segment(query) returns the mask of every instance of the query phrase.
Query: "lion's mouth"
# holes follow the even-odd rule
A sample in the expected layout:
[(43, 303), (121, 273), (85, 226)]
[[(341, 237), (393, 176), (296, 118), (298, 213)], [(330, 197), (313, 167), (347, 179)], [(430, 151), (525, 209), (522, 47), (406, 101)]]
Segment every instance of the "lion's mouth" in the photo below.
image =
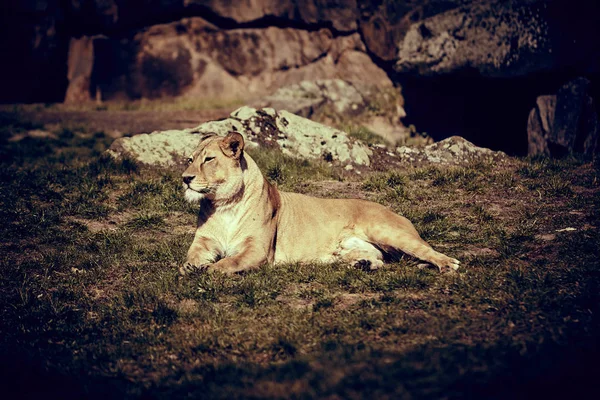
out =
[(205, 188), (195, 189), (191, 188), (188, 184), (187, 189), (188, 190), (190, 190), (200, 194), (205, 194), (210, 192), (210, 188)]

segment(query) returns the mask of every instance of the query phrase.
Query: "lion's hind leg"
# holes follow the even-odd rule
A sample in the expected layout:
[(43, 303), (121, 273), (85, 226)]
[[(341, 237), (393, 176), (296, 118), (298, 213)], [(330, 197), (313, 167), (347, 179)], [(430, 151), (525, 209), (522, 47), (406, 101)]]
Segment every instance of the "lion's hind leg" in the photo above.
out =
[(382, 248), (391, 248), (399, 250), (409, 255), (437, 266), (442, 271), (445, 269), (457, 270), (460, 264), (459, 260), (452, 258), (434, 250), (430, 245), (421, 238), (410, 221), (403, 217), (396, 214), (390, 213), (392, 215), (383, 224), (372, 226), (367, 230), (368, 240), (376, 244)]
[(341, 259), (347, 262), (353, 267), (369, 271), (378, 269), (383, 266), (383, 256), (380, 250), (365, 240), (352, 236), (341, 241), (340, 247), (336, 253), (339, 257)]

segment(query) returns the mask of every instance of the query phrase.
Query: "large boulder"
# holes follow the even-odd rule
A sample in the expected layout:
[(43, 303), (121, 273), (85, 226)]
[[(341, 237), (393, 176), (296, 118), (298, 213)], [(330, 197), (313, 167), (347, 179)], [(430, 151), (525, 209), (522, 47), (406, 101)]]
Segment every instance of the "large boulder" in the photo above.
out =
[(514, 77), (547, 70), (560, 70), (566, 67), (580, 71), (598, 70), (597, 16), (598, 10), (597, 2), (558, 0), (434, 0), (416, 2), (412, 1), (384, 0), (360, 3), (360, 30), (369, 51), (382, 60), (391, 63), (397, 72), (428, 76), (460, 72), (465, 70), (476, 71), (483, 76), (494, 77)]
[(548, 95), (537, 97), (536, 106), (530, 112), (527, 128), (528, 138), (528, 155), (538, 155), (561, 156), (567, 154), (580, 153), (590, 156), (598, 153), (599, 148), (598, 139), (600, 128), (598, 117), (594, 103), (590, 93), (591, 88), (590, 81), (584, 78), (578, 78), (561, 87), (556, 95)]
[[(84, 93), (94, 93), (97, 87), (103, 99), (154, 98), (169, 96), (199, 96), (217, 99), (248, 99), (269, 94), (281, 87), (306, 80), (339, 78), (382, 87), (391, 87), (392, 83), (384, 72), (364, 53), (365, 49), (358, 33), (334, 36), (329, 28), (307, 29), (270, 27), (258, 28), (222, 29), (200, 17), (191, 17), (167, 24), (154, 25), (137, 33), (131, 39), (98, 38), (94, 40), (94, 62), (90, 81), (94, 88), (84, 88)], [(87, 43), (90, 39), (83, 37), (77, 40)], [(70, 60), (70, 68), (72, 63), (79, 63), (76, 59)]]
[(443, 74), (473, 68), (483, 75), (496, 77), (521, 75), (535, 71), (549, 69), (555, 63), (552, 44), (549, 39), (548, 23), (543, 14), (545, 2), (489, 1), (491, 2), (474, 2), (468, 5), (443, 12), (412, 24), (399, 44), (395, 70), (401, 72), (415, 72), (421, 75)]
[(359, 141), (348, 137), (344, 132), (301, 117), (286, 111), (277, 111), (271, 108), (266, 108), (259, 110), (249, 107), (242, 107), (235, 111), (226, 119), (204, 123), (195, 128), (183, 130), (172, 130), (115, 139), (108, 152), (115, 156), (127, 155), (147, 165), (178, 165), (184, 163), (196, 147), (202, 134), (212, 132), (223, 136), (233, 130), (240, 132), (245, 138), (249, 148), (260, 146), (280, 148), (284, 154), (305, 159), (321, 159), (343, 166), (370, 166), (371, 149)]

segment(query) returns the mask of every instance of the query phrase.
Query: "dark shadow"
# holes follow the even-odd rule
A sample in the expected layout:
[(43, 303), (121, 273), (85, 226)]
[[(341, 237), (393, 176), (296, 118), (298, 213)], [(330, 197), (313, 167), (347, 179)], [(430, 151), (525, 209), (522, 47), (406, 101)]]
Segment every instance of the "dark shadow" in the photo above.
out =
[(91, 399), (122, 399), (127, 398), (127, 388), (131, 386), (131, 382), (121, 378), (90, 376), (90, 371), (81, 370), (76, 374), (71, 371), (67, 372), (51, 367), (43, 360), (33, 357), (25, 352), (2, 349), (0, 357), (0, 389), (6, 398), (60, 400)]
[(404, 76), (400, 78), (407, 116), (403, 121), (407, 126), (413, 123), (419, 132), (426, 132), (437, 141), (455, 135), (461, 136), (477, 145), (507, 152), (512, 155), (527, 155), (527, 121), (530, 110), (535, 106), (536, 98), (544, 94), (554, 94), (562, 84), (566, 83), (571, 77), (567, 74), (539, 74), (518, 78), (485, 78), (473, 71), (450, 76), (428, 77), (416, 77)]

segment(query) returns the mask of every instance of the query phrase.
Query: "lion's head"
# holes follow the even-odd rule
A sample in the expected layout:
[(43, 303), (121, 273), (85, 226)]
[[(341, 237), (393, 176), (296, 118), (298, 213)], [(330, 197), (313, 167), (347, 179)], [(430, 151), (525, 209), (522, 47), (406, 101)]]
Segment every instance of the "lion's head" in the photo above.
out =
[(212, 133), (203, 136), (197, 148), (188, 160), (189, 166), (182, 175), (185, 192), (185, 198), (190, 202), (197, 202), (205, 198), (216, 201), (226, 201), (235, 197), (242, 192), (244, 186), (243, 179), (243, 159), (244, 139), (240, 133), (231, 131), (225, 138)]

